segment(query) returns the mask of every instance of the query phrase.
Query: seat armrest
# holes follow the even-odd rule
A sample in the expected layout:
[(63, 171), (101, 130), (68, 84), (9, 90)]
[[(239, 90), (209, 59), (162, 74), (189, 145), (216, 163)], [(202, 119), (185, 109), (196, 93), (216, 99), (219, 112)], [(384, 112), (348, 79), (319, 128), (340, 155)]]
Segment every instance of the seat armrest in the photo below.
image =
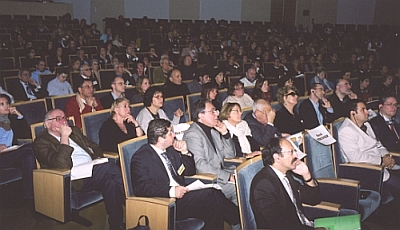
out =
[(360, 181), (360, 187), (363, 189), (367, 189), (376, 191), (380, 193), (382, 188), (383, 174), (384, 170), (382, 166), (378, 165), (363, 163), (345, 163), (339, 165), (339, 172), (337, 176), (339, 178), (353, 179)]
[(185, 181), (187, 184), (191, 183), (196, 180), (199, 180), (203, 182), (204, 183), (208, 183), (206, 184), (213, 183), (217, 183), (217, 176), (216, 174), (204, 173), (197, 173), (197, 174), (190, 176), (185, 176)]
[(134, 200), (136, 201), (147, 202), (162, 205), (170, 205), (174, 203), (176, 199), (175, 198), (171, 198), (155, 197), (142, 197), (130, 196), (132, 197), (127, 197), (127, 200)]
[(400, 152), (390, 152), (390, 153), (395, 160), (396, 162), (396, 164), (400, 164)]
[(304, 210), (306, 215), (309, 220), (313, 220), (317, 218), (338, 216), (341, 205), (339, 204), (323, 201), (321, 203), (314, 206), (303, 204)]
[(119, 158), (119, 154), (115, 152), (103, 152), (104, 157), (111, 159), (117, 159)]
[(236, 157), (234, 158), (228, 158), (230, 159), (226, 158), (224, 160), (224, 165), (227, 166), (227, 167), (232, 165), (237, 166), (246, 161), (246, 158), (240, 157)]
[(324, 183), (329, 183), (339, 185), (350, 186), (354, 187), (358, 187), (360, 183), (359, 181), (351, 179), (337, 178), (318, 178), (317, 180), (319, 184)]
[(70, 174), (71, 170), (69, 169), (37, 169), (35, 170), (34, 171), (34, 172), (39, 173), (45, 173), (59, 175), (64, 175), (62, 176)]

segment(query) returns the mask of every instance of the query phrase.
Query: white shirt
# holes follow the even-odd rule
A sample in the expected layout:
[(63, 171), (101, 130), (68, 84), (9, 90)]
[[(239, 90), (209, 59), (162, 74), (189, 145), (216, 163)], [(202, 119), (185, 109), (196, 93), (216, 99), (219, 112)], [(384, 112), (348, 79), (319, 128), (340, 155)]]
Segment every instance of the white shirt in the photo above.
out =
[[(92, 159), (89, 154), (76, 143), (70, 138), (69, 139), (70, 147), (72, 147), (74, 149), (71, 155), (71, 158), (73, 163), (73, 167), (78, 166), (78, 165), (92, 161)], [(59, 141), (61, 140), (61, 138), (50, 133), (53, 136)]]

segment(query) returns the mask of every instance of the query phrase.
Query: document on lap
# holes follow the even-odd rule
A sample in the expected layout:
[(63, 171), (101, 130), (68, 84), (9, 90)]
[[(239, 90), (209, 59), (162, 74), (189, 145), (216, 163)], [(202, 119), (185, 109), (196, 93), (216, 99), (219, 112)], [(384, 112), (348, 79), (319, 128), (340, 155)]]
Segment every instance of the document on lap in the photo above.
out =
[(108, 162), (108, 158), (100, 158), (89, 162), (81, 164), (77, 166), (73, 166), (71, 170), (71, 180), (75, 180), (80, 179), (87, 178), (92, 176), (92, 170), (94, 165), (101, 164)]
[(220, 190), (223, 189), (217, 184), (205, 184), (199, 180), (197, 180), (185, 187), (189, 189), (189, 191), (200, 190), (198, 189), (213, 188)]

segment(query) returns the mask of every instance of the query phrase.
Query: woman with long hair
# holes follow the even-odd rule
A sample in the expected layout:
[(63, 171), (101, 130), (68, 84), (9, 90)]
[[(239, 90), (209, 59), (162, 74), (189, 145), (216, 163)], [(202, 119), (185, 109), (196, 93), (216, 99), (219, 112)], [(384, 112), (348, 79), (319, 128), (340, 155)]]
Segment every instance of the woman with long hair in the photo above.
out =
[(133, 104), (136, 103), (143, 103), (144, 97), (144, 95), (146, 92), (151, 86), (149, 79), (147, 76), (139, 76), (137, 82), (136, 80), (135, 90), (132, 97), (131, 101)]

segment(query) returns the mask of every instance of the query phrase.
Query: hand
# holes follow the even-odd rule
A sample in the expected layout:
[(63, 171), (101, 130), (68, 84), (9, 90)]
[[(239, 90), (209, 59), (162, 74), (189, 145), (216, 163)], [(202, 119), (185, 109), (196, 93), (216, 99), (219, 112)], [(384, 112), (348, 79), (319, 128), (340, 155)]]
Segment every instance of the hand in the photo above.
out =
[(395, 161), (390, 154), (387, 154), (383, 156), (382, 159), (382, 166), (386, 167), (386, 168), (390, 169), (394, 166), (395, 162)]
[(350, 99), (357, 99), (358, 98), (357, 95), (358, 94), (356, 94), (351, 91), (350, 92), (348, 95)]
[(127, 123), (132, 123), (136, 126), (139, 126), (138, 122), (137, 122), (133, 116), (129, 114), (125, 120)]
[(33, 78), (29, 78), (28, 83), (34, 85), (36, 87), (38, 87), (38, 85), (34, 79)]
[(180, 198), (182, 198), (185, 194), (185, 193), (189, 192), (189, 189), (185, 187), (181, 186), (176, 186), (175, 189), (175, 197), (179, 199)]
[(183, 153), (187, 153), (188, 151), (186, 142), (182, 140), (175, 140), (173, 144), (174, 149), (178, 151)]
[(231, 174), (229, 181), (235, 183), (235, 178), (234, 174)]
[(22, 114), (15, 108), (17, 107), (9, 107), (10, 114), (17, 115), (17, 116), (21, 116)]
[(60, 134), (60, 136), (69, 137), (69, 136), (72, 132), (72, 130), (70, 126), (67, 125), (69, 124), (65, 124), (61, 125), (58, 129), (58, 130)]
[(307, 166), (303, 161), (297, 160), (296, 164), (296, 168), (293, 170), (292, 171), (297, 174), (303, 176), (303, 178), (307, 180), (307, 179), (311, 178), (311, 175)]
[(216, 126), (214, 126), (215, 129), (223, 135), (227, 134), (228, 132), (227, 128), (226, 128), (225, 124), (220, 121), (219, 120)]
[(90, 97), (86, 99), (86, 101), (87, 105), (93, 107), (97, 107), (97, 103), (94, 97)]
[(331, 108), (331, 104), (330, 104), (329, 100), (325, 99), (327, 98), (323, 98), (321, 99), (323, 103), (322, 106), (323, 107), (327, 109)]
[(274, 120), (276, 116), (275, 110), (271, 108), (269, 111), (266, 109), (265, 109), (264, 113), (266, 114), (267, 118), (268, 121), (266, 122), (273, 123), (274, 123)]
[(0, 144), (0, 151), (2, 151), (8, 147), (4, 144)]
[(183, 116), (183, 111), (179, 108), (174, 112), (174, 116), (179, 117)]

